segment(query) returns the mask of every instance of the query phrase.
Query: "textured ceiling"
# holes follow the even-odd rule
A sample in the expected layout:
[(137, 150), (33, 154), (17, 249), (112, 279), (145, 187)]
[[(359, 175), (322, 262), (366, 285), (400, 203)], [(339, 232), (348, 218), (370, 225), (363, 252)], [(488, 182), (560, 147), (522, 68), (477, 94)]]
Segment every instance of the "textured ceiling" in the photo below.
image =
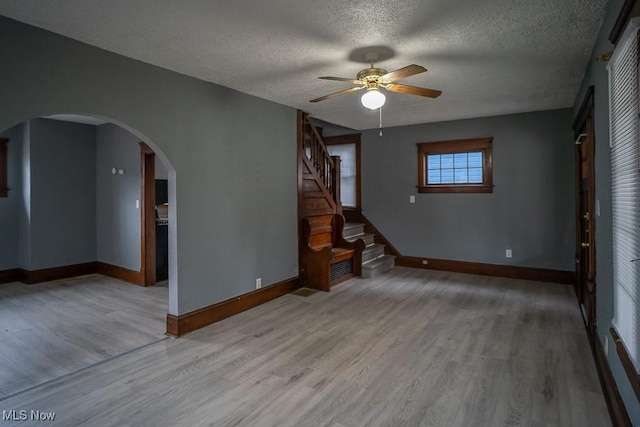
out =
[(401, 81), (406, 84), (443, 90), (442, 97), (435, 99), (390, 93), (383, 111), (384, 125), (392, 126), (568, 107), (573, 104), (604, 14), (607, 0), (349, 0), (273, 0), (269, 1), (249, 0), (0, 0), (0, 14), (133, 58), (309, 112), (320, 119), (356, 129), (376, 128), (379, 113), (367, 110), (359, 104), (360, 92), (312, 104), (307, 100), (351, 87), (348, 83), (317, 80), (318, 76), (354, 77), (366, 64), (358, 62), (368, 46), (385, 46), (374, 50), (392, 57), (375, 65), (391, 70), (413, 63), (424, 66), (430, 71)]

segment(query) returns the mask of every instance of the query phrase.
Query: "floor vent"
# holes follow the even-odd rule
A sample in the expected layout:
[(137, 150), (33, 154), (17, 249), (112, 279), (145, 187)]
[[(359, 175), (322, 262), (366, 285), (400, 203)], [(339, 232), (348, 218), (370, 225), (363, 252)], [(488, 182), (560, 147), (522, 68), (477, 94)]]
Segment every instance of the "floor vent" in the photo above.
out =
[(302, 288), (294, 292), (293, 293), (293, 294), (298, 296), (307, 297), (316, 293), (318, 292), (315, 290), (310, 289), (306, 288)]
[(353, 272), (353, 264), (352, 259), (348, 259), (331, 265), (330, 280), (332, 281), (344, 276)]

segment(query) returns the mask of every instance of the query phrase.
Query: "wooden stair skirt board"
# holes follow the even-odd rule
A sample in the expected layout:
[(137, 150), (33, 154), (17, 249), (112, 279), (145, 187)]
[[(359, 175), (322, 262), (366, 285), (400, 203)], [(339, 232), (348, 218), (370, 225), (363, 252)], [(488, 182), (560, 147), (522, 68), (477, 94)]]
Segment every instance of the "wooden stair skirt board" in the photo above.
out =
[(387, 271), (395, 265), (395, 256), (391, 255), (385, 254), (385, 245), (380, 243), (375, 243), (375, 235), (372, 233), (365, 233), (364, 228), (366, 224), (360, 223), (347, 223), (344, 228), (343, 233), (345, 240), (350, 241), (354, 241), (360, 239), (364, 241), (366, 246), (362, 253), (362, 277), (374, 277)]
[(21, 282), (27, 284), (33, 284), (76, 277), (91, 274), (100, 274), (108, 276), (138, 285), (143, 285), (142, 275), (140, 272), (101, 262), (94, 261), (85, 263), (35, 270), (15, 269), (0, 271), (0, 283), (16, 282)]
[(528, 280), (574, 285), (575, 281), (575, 272), (571, 271), (544, 269), (538, 268), (470, 262), (405, 256), (401, 256), (396, 259), (396, 265), (406, 267), (428, 269), (473, 274)]
[(370, 234), (374, 234), (374, 243), (383, 245), (385, 254), (397, 257), (401, 256), (401, 254), (381, 232), (363, 215), (361, 209), (344, 209), (343, 214), (348, 223), (364, 224), (364, 232)]
[(203, 308), (179, 315), (167, 314), (167, 334), (175, 337), (179, 337), (262, 304), (294, 291), (300, 288), (299, 279), (297, 276), (277, 283)]

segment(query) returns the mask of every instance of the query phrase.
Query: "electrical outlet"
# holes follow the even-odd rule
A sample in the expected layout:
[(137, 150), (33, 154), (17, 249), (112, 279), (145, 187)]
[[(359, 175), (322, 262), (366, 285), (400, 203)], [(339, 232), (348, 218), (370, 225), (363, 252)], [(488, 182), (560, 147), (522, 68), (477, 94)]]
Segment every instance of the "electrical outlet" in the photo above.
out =
[(415, 203), (415, 195), (410, 195), (410, 203)]
[(510, 249), (506, 249), (506, 258), (512, 258), (512, 250)]
[(429, 264), (428, 263), (428, 260), (422, 260), (422, 264), (425, 265)]
[(260, 289), (262, 285), (261, 282), (261, 278), (257, 278), (256, 281), (256, 289)]

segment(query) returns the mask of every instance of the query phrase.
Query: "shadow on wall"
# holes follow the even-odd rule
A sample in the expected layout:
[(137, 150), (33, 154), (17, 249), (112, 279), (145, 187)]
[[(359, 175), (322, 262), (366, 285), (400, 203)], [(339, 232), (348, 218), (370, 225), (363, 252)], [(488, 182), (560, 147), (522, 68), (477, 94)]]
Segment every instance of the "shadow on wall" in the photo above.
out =
[[(0, 133), (0, 138), (7, 139), (7, 166), (8, 196), (0, 205), (0, 220), (9, 226), (0, 229), (0, 272), (7, 270), (23, 271), (32, 279), (50, 280), (44, 272), (63, 274), (85, 274), (92, 269), (138, 284), (145, 283), (143, 275), (151, 250), (166, 272), (155, 271), (160, 279), (169, 279), (169, 309), (177, 307), (177, 266), (175, 170), (166, 157), (152, 141), (126, 125), (107, 118), (90, 115), (63, 114), (31, 119)], [(150, 200), (146, 208), (153, 211), (146, 228), (142, 217), (145, 210), (142, 147), (154, 162), (147, 166), (147, 182), (155, 191), (154, 180), (164, 180), (167, 190), (163, 201)], [(156, 204), (160, 204), (160, 214), (166, 221), (157, 221)], [(158, 246), (150, 235), (158, 236)]]

